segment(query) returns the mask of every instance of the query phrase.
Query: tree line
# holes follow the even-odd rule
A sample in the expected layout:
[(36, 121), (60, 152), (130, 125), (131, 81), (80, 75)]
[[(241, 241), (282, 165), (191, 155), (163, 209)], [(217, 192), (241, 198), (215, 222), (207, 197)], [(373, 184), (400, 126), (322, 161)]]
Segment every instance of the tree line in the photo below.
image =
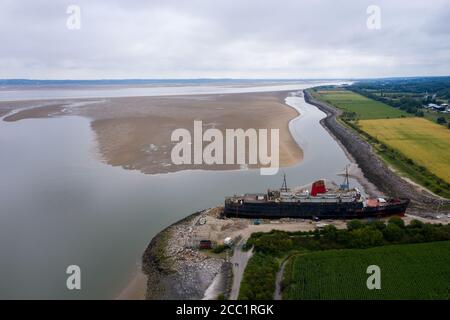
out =
[(274, 230), (268, 233), (255, 233), (247, 240), (244, 249), (253, 248), (255, 254), (250, 260), (245, 270), (238, 299), (250, 300), (259, 299), (272, 299), (274, 294), (276, 274), (284, 257), (297, 253), (322, 250), (358, 248), (362, 249), (393, 244), (401, 244), (418, 243), (450, 240), (450, 225), (424, 223), (418, 220), (414, 220), (407, 226), (400, 217), (392, 217), (386, 223), (379, 220), (364, 222), (360, 220), (352, 220), (348, 222), (346, 229), (338, 229), (332, 225), (328, 225), (323, 228), (310, 231), (289, 232)]

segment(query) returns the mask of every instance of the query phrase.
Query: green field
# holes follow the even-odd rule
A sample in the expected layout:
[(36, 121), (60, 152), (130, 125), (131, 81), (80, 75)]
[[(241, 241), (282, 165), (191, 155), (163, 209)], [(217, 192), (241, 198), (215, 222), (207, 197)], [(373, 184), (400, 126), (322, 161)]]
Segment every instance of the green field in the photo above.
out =
[(345, 90), (320, 90), (314, 93), (314, 95), (321, 100), (326, 102), (347, 112), (355, 112), (358, 119), (376, 119), (397, 118), (402, 116), (407, 117), (411, 115), (401, 110), (392, 107), (385, 104), (365, 97), (353, 92)]
[[(291, 258), (286, 266), (285, 273), (283, 299), (449, 299), (450, 281), (450, 241), (415, 244), (393, 245), (368, 249), (355, 249), (333, 250), (309, 253)], [(369, 265), (378, 265), (381, 270), (381, 290), (369, 290), (365, 284), (369, 275), (365, 272)]]
[(450, 184), (450, 130), (442, 126), (422, 118), (403, 118), (401, 119), (369, 120), (364, 120), (359, 122), (360, 128), (373, 137), (390, 147), (394, 148), (399, 151), (414, 162), (426, 168), (435, 175)]

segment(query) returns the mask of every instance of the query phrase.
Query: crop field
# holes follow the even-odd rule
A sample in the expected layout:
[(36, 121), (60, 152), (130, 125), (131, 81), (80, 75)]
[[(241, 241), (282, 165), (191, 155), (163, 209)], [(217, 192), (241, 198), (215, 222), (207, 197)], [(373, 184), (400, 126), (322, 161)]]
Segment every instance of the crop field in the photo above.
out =
[(385, 104), (365, 97), (353, 92), (344, 90), (340, 91), (336, 90), (322, 90), (315, 93), (320, 97), (320, 99), (338, 108), (348, 112), (352, 112), (356, 113), (358, 119), (375, 119), (398, 118), (402, 116), (409, 117), (409, 114), (401, 110), (392, 107)]
[(387, 145), (398, 150), (416, 163), (426, 168), (432, 173), (439, 177), (450, 184), (450, 130), (442, 126), (422, 118), (401, 118), (399, 119), (365, 120), (359, 121), (359, 126), (371, 136), (377, 139)]
[[(283, 299), (449, 299), (450, 281), (450, 241), (415, 244), (393, 245), (368, 249), (354, 249), (321, 251), (293, 257), (286, 266), (284, 283), (285, 287), (283, 294)], [(368, 265), (376, 265), (380, 267), (381, 273), (381, 289), (369, 290), (366, 285), (367, 278), (371, 275), (366, 273)]]

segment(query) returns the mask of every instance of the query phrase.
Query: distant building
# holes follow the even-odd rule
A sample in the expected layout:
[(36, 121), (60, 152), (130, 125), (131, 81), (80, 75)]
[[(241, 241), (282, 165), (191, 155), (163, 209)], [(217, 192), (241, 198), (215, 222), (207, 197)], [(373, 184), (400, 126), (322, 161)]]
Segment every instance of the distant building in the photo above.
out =
[(426, 107), (428, 109), (432, 109), (438, 111), (445, 111), (448, 107), (449, 106), (444, 104), (442, 105), (438, 105), (433, 103), (429, 103)]

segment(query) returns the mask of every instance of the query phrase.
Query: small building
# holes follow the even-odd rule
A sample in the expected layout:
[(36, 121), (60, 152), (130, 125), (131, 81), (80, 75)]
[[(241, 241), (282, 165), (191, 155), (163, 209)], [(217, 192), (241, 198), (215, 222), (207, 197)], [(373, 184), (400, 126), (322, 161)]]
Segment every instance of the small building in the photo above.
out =
[(199, 247), (201, 249), (211, 249), (212, 247), (212, 242), (209, 240), (200, 240)]
[(444, 105), (438, 105), (433, 103), (429, 103), (428, 105), (428, 109), (432, 109), (436, 111), (445, 111), (448, 106)]
[(450, 106), (448, 104), (444, 103), (445, 104), (441, 104), (441, 107), (445, 107), (444, 108), (443, 112), (449, 113), (450, 111)]
[(233, 239), (230, 237), (226, 237), (224, 240), (224, 245), (230, 247), (234, 246), (233, 245)]
[(427, 108), (432, 109), (436, 108), (437, 106), (438, 108), (438, 105), (433, 103), (429, 103), (427, 106)]

